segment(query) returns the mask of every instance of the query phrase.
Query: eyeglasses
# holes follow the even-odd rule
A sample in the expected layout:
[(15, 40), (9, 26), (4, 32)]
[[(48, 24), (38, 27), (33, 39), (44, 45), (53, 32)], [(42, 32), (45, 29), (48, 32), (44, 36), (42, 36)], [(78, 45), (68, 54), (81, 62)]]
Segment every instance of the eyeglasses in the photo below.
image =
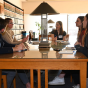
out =
[(13, 23), (8, 23), (11, 24), (15, 24)]

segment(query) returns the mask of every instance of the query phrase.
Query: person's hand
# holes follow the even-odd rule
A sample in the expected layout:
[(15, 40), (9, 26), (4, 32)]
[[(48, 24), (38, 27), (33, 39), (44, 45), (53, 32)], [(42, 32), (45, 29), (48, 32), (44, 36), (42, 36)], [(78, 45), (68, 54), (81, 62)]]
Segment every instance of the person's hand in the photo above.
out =
[(80, 45), (81, 47), (81, 43), (79, 42), (77, 42), (73, 45)]
[(29, 37), (29, 35), (27, 35), (27, 37), (22, 39), (22, 41), (23, 43), (27, 41)]
[(14, 57), (19, 58), (23, 58), (25, 55), (25, 51), (21, 52), (14, 52), (13, 54), (13, 58), (16, 58)]
[(56, 42), (57, 38), (57, 37), (55, 37), (54, 39)]
[(25, 47), (23, 43), (22, 43), (18, 45), (17, 44), (14, 48), (13, 46), (13, 51), (19, 51), (24, 49)]
[(51, 44), (52, 45), (57, 45), (57, 42), (56, 41), (52, 41)]

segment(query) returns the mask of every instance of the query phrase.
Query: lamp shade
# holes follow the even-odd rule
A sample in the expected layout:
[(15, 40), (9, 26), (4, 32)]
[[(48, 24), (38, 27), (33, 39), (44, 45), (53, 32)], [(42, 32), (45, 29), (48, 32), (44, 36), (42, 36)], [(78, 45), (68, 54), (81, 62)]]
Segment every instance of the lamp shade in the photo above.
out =
[(41, 3), (30, 15), (36, 15), (47, 14), (49, 15), (60, 14), (56, 12), (50, 5), (45, 2)]
[(49, 22), (47, 23), (54, 23), (54, 21), (52, 21), (51, 19), (47, 21)]

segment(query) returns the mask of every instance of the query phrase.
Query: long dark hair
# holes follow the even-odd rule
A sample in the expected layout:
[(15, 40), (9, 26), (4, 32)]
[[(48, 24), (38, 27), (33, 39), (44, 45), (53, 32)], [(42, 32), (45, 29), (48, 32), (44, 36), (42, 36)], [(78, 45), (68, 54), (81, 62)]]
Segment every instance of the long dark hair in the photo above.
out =
[(87, 22), (87, 28), (86, 32), (88, 32), (88, 14), (86, 14)]
[(86, 30), (87, 28), (85, 35), (83, 37), (82, 42), (84, 46), (85, 42), (85, 39), (88, 32), (88, 15), (87, 13), (85, 17), (87, 18), (87, 23)]
[[(82, 23), (84, 19), (84, 16), (80, 16), (78, 17), (81, 21)], [(83, 31), (83, 22), (81, 28)], [(79, 30), (80, 30), (80, 29), (79, 28)]]
[(80, 19), (82, 24), (81, 29), (79, 27), (78, 33), (77, 40), (79, 40), (81, 32), (84, 30), (83, 25), (84, 16), (79, 16), (78, 18)]
[(62, 35), (63, 33), (63, 26), (62, 28), (63, 25), (61, 21), (57, 21), (56, 23), (59, 23), (61, 27), (60, 29), (60, 33), (58, 34)]

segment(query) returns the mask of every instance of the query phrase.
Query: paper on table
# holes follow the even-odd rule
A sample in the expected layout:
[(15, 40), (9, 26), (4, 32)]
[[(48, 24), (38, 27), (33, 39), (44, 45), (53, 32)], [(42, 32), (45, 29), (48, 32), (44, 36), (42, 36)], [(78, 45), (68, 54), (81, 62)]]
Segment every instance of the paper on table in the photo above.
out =
[(67, 47), (64, 49), (69, 50), (76, 50), (75, 47)]
[(61, 43), (65, 43), (66, 44), (70, 42), (68, 41), (61, 41)]
[(33, 45), (38, 44), (39, 44), (39, 41), (33, 41), (32, 44), (35, 44)]
[(55, 40), (58, 42), (64, 41), (62, 40)]
[(57, 40), (56, 41), (56, 42), (65, 43), (63, 44), (68, 44), (69, 42), (69, 41)]
[(57, 53), (61, 54), (72, 54), (76, 51), (70, 50), (64, 50)]

